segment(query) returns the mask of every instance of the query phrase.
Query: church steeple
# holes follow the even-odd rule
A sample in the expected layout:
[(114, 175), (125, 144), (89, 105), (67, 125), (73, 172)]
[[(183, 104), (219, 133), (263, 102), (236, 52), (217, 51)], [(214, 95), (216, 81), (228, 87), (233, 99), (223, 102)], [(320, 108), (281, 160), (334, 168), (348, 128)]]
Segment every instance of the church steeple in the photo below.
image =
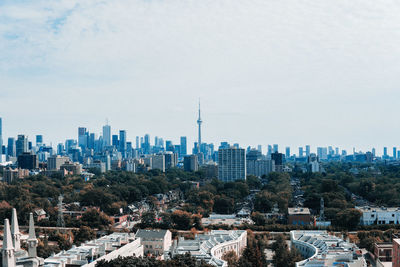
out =
[(10, 227), (8, 218), (7, 220), (6, 218), (4, 221), (4, 232), (2, 252), (2, 266), (5, 267), (15, 267), (16, 265), (15, 255), (14, 254), (15, 252), (11, 235)]
[(34, 225), (33, 213), (30, 213), (29, 226), (29, 236), (27, 241), (28, 243), (28, 253), (29, 257), (34, 258), (38, 257), (37, 256), (37, 249), (38, 241), (36, 238), (35, 230)]
[(19, 230), (18, 220), (17, 215), (16, 209), (14, 207), (12, 210), (11, 230), (11, 232), (13, 244), (15, 251), (19, 251), (21, 249), (20, 242), (21, 234)]

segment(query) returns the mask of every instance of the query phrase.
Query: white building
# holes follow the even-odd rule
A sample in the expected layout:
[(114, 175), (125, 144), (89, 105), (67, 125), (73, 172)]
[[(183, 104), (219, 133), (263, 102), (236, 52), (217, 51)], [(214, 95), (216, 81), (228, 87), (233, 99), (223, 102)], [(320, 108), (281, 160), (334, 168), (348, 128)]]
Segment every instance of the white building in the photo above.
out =
[(258, 160), (247, 160), (246, 164), (247, 174), (248, 175), (253, 175), (259, 177), (264, 176), (262, 175), (267, 175), (271, 172), (275, 171), (275, 162), (272, 160), (260, 159), (256, 159)]
[(400, 224), (400, 208), (373, 207), (366, 206), (362, 207), (357, 207), (355, 208), (362, 212), (362, 215), (360, 219), (360, 224), (363, 225), (386, 224)]
[(226, 267), (228, 266), (227, 262), (221, 259), (226, 252), (234, 251), (239, 258), (247, 245), (247, 232), (242, 230), (231, 231), (221, 230), (213, 231), (208, 233), (196, 236), (194, 240), (185, 240), (181, 238), (177, 241), (175, 240), (173, 245), (170, 250), (171, 251), (166, 252), (165, 258), (173, 258), (174, 256), (189, 253), (199, 260), (203, 260), (209, 264), (220, 267)]
[(172, 244), (172, 233), (168, 230), (147, 230), (139, 229), (136, 234), (137, 237), (141, 239), (141, 243), (143, 247), (145, 255), (151, 255), (156, 257), (161, 256), (161, 260), (164, 256), (164, 252), (169, 250)]
[(234, 147), (228, 148), (220, 148), (218, 152), (218, 179), (225, 182), (233, 181), (238, 180), (246, 180), (246, 154), (245, 149), (238, 148)]
[(115, 233), (92, 241), (88, 241), (78, 247), (73, 246), (69, 251), (63, 251), (44, 260), (44, 267), (60, 267), (73, 266), (94, 267), (98, 261), (103, 260), (110, 261), (120, 256), (123, 257), (134, 256), (139, 257), (143, 256), (143, 247), (140, 238), (136, 238), (134, 234), (126, 233)]
[(12, 211), (12, 217), (11, 226), (10, 228), (9, 220), (5, 218), (4, 224), (3, 245), (1, 249), (2, 257), (2, 267), (35, 267), (42, 266), (43, 262), (42, 258), (37, 257), (37, 249), (38, 241), (36, 237), (34, 225), (33, 213), (30, 213), (29, 220), (29, 235), (26, 243), (28, 251), (23, 250), (21, 247), (21, 239), (22, 235), (19, 230), (16, 210), (14, 208)]
[(362, 255), (361, 251), (355, 244), (349, 243), (335, 236), (330, 235), (325, 231), (291, 231), (290, 234), (292, 247), (295, 247), (302, 256), (307, 259), (296, 263), (296, 267), (321, 267), (332, 266), (355, 267), (366, 267), (367, 265), (365, 260)]

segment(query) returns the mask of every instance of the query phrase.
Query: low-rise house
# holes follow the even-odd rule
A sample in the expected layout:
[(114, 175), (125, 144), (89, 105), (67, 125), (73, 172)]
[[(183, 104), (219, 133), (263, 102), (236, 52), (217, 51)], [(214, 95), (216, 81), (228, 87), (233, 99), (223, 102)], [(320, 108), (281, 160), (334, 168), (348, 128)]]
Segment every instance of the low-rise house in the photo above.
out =
[(311, 214), (309, 209), (308, 208), (298, 207), (296, 208), (288, 208), (288, 224), (295, 225), (310, 225), (311, 221)]
[(165, 251), (169, 250), (172, 244), (172, 233), (168, 230), (147, 230), (139, 229), (136, 234), (136, 237), (140, 238), (143, 246), (145, 255), (152, 255), (158, 257), (162, 259)]
[(377, 207), (364, 206), (360, 207), (355, 208), (362, 212), (362, 215), (360, 219), (360, 224), (363, 225), (370, 225), (379, 224), (377, 225), (386, 224), (399, 224), (400, 222), (400, 207), (394, 207), (390, 208), (384, 207)]
[(376, 266), (384, 266), (388, 264), (386, 263), (392, 263), (392, 256), (393, 244), (391, 243), (375, 243), (374, 246), (374, 255), (376, 263)]

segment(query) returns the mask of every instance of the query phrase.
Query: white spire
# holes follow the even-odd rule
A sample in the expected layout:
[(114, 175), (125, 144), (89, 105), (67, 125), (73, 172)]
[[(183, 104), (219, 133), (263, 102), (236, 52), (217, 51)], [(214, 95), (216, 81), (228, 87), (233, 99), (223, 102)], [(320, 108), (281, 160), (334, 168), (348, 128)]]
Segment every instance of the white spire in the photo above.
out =
[(4, 224), (4, 235), (3, 239), (2, 256), (2, 266), (5, 267), (15, 267), (16, 263), (14, 253), (15, 251), (12, 242), (10, 227), (8, 219), (5, 219)]
[(29, 257), (34, 258), (38, 257), (37, 256), (37, 246), (38, 242), (36, 238), (35, 230), (34, 225), (33, 213), (30, 213), (29, 226), (29, 237), (27, 241), (28, 243), (28, 253)]
[(21, 249), (20, 244), (21, 232), (20, 234), (18, 222), (17, 213), (15, 208), (13, 208), (12, 211), (11, 230), (12, 239), (15, 251), (19, 251)]

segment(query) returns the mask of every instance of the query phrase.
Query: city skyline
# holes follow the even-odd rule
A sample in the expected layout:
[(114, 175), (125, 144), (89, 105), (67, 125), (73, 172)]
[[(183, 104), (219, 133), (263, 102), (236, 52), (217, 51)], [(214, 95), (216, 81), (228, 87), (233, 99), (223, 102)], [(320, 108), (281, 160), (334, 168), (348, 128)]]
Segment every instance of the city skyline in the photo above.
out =
[[(149, 144), (152, 146), (159, 146), (158, 140), (163, 140), (163, 148), (167, 149), (168, 142), (172, 142), (173, 145), (178, 145), (182, 142), (182, 138), (185, 138), (184, 144), (187, 144), (187, 154), (191, 154), (192, 149), (198, 149), (198, 141), (200, 136), (199, 127), (199, 117), (196, 122), (197, 136), (190, 136), (182, 135), (169, 138), (162, 135), (153, 135), (150, 133), (146, 133), (130, 136), (126, 129), (114, 129), (107, 118), (99, 132), (84, 126), (77, 127), (78, 133), (76, 136), (70, 136), (56, 143), (49, 141), (45, 138), (43, 132), (31, 135), (23, 133), (20, 133), (15, 136), (4, 135), (2, 131), (4, 118), (0, 117), (0, 137), (3, 145), (7, 146), (7, 139), (12, 138), (15, 140), (21, 135), (26, 137), (34, 146), (40, 139), (40, 144), (45, 144), (57, 150), (57, 144), (64, 144), (69, 140), (74, 140), (80, 145), (80, 135), (87, 133), (94, 134), (93, 138), (103, 138), (104, 145), (111, 145), (111, 137), (117, 136), (119, 139), (123, 133), (126, 147), (126, 142), (132, 143), (132, 148), (136, 148), (139, 143), (139, 138), (149, 137)], [(268, 154), (269, 146), (274, 152), (278, 146), (278, 151), (286, 155), (291, 155), (301, 156), (300, 154), (306, 155), (307, 146), (311, 149), (307, 152), (318, 154), (318, 151), (321, 147), (326, 149), (331, 148), (335, 155), (341, 155), (343, 150), (349, 155), (354, 153), (363, 152), (361, 153), (372, 152), (377, 156), (381, 156), (385, 155), (399, 157), (398, 152), (400, 152), (400, 145), (389, 145), (381, 147), (371, 146), (367, 150), (358, 149), (355, 147), (349, 149), (332, 144), (324, 145), (319, 145), (313, 146), (308, 143), (292, 146), (285, 144), (274, 143), (252, 144), (244, 145), (238, 142), (227, 140), (223, 138), (215, 142), (201, 142), (205, 144), (214, 144), (217, 148), (224, 143), (237, 144), (242, 148), (262, 149), (262, 154)], [(187, 139), (194, 141), (192, 142), (187, 142)]]

